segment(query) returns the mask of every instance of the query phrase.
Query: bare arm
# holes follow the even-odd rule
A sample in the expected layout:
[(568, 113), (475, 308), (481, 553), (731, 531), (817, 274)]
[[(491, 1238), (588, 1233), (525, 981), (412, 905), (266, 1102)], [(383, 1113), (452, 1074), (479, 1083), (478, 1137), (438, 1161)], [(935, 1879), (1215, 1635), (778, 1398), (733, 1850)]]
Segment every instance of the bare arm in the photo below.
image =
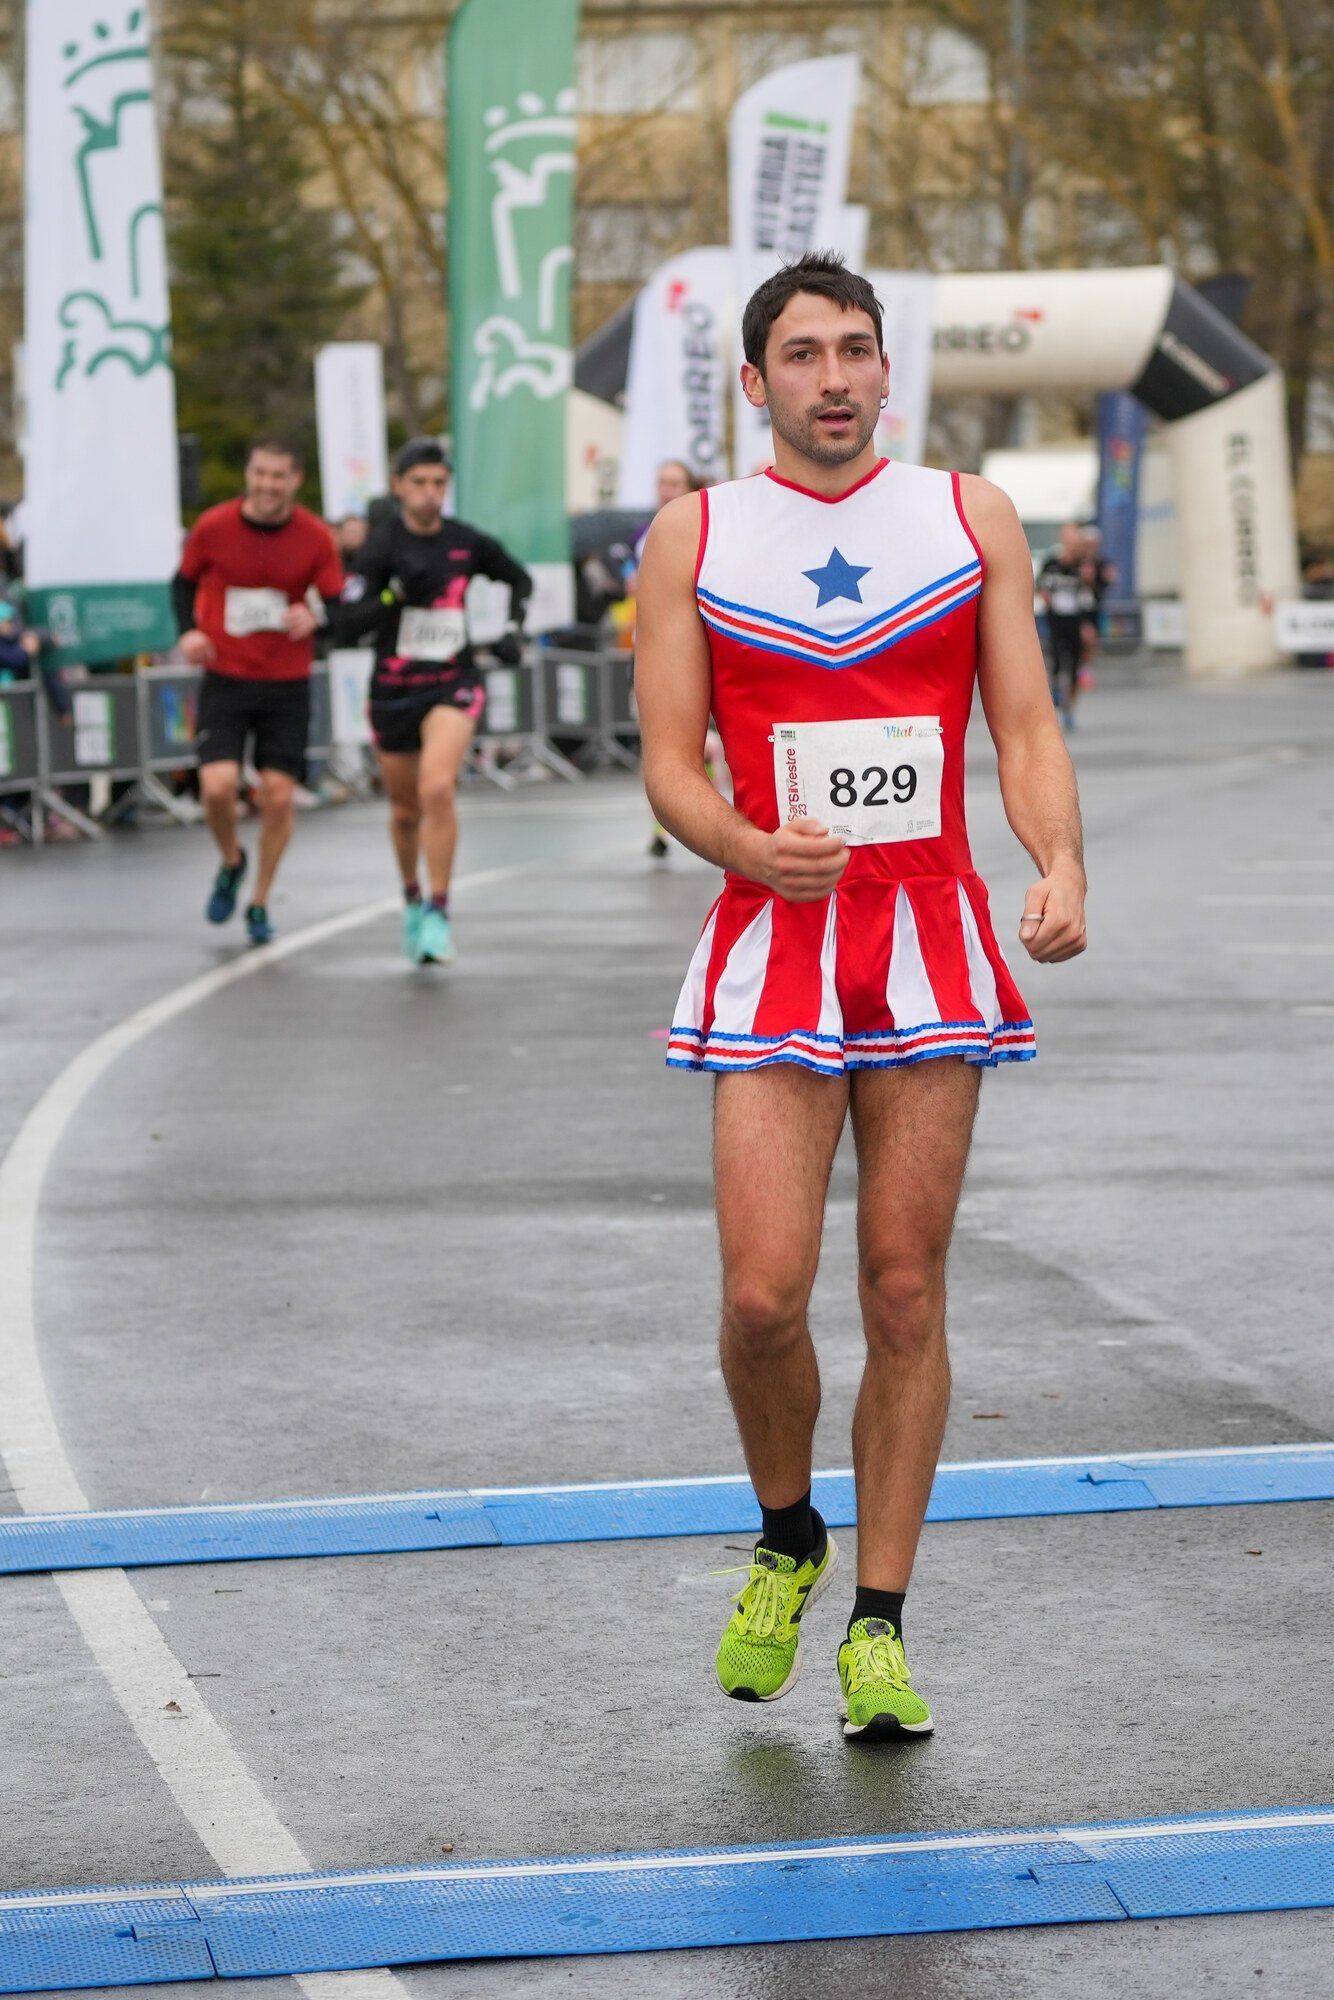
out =
[(1060, 962), (1085, 950), (1083, 842), (1075, 774), (1057, 720), (1032, 613), (1032, 563), (1022, 528), (1010, 500), (988, 481), (966, 474), (961, 480), (962, 502), (987, 564), (979, 617), (979, 684), (984, 711), (997, 752), (1001, 791), (1009, 824), (1034, 861), (1042, 879), (1027, 891), (1019, 938), (1032, 958), (1041, 962)]
[(658, 821), (689, 849), (731, 873), (758, 881), (791, 901), (817, 901), (832, 890), (847, 864), (847, 847), (813, 821), (800, 822), (771, 833), (760, 830), (720, 796), (705, 771), (705, 741), (710, 712), (711, 678), (707, 637), (695, 602), (694, 571), (700, 532), (701, 500), (688, 494), (668, 504), (655, 518), (644, 548), (638, 577), (635, 684), (643, 740), (645, 785)]

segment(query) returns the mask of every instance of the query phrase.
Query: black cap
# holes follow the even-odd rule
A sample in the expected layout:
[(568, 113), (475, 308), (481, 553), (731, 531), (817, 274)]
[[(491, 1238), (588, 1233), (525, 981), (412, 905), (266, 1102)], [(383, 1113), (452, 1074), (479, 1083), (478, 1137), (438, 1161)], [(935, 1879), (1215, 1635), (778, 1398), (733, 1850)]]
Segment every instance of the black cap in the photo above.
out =
[(424, 436), (410, 440), (401, 447), (394, 460), (394, 471), (396, 476), (401, 476), (416, 467), (424, 465), (450, 467), (450, 461), (438, 439)]

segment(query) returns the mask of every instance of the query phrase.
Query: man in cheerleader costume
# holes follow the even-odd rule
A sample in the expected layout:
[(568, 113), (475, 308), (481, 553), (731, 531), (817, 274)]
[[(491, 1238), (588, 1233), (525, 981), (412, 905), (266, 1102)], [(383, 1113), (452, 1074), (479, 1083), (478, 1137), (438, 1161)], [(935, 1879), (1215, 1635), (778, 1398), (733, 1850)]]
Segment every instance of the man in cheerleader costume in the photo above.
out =
[[(859, 1291), (868, 1355), (852, 1428), (858, 1509), (858, 1580), (839, 1665), (845, 1737), (875, 1740), (929, 1734), (932, 1712), (911, 1683), (903, 1647), (903, 1605), (944, 1430), (950, 1382), (945, 1332), (945, 1266), (984, 1068), (1033, 1057), (1033, 1025), (992, 929), (985, 886), (973, 868), (964, 819), (964, 740), (976, 684), (997, 752), (1005, 814), (1037, 869), (1017, 931), (1028, 957), (1047, 965), (1085, 949), (1082, 841), (1075, 779), (1051, 699), (1033, 619), (1031, 558), (1011, 502), (985, 479), (884, 461), (872, 442), (889, 377), (872, 286), (831, 255), (809, 254), (761, 284), (743, 314), (744, 393), (772, 416), (775, 462), (767, 472), (675, 500), (655, 518), (641, 564), (636, 675), (649, 797), (659, 821), (682, 843), (726, 871), (675, 1011), (667, 1061), (678, 1069), (715, 1072), (715, 1181), (723, 1266), (722, 1365), (763, 1520), (759, 1542), (716, 1658), (720, 1687), (738, 1700), (774, 1701), (798, 1679), (802, 1614), (831, 1580), (838, 1554), (811, 1499), (812, 1441), (821, 1389), (807, 1318), (835, 1146), (850, 1115), (858, 1165)], [(719, 797), (703, 766), (711, 712), (734, 779), (734, 806)]]

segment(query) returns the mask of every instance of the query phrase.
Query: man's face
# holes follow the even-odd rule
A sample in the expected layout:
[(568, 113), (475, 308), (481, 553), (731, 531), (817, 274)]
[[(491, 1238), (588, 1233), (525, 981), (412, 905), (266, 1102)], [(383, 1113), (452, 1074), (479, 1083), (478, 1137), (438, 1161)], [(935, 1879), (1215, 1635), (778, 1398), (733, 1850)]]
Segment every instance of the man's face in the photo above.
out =
[(354, 555), (365, 545), (368, 534), (368, 522), (364, 516), (348, 516), (340, 523), (338, 538), (341, 552), (346, 555)]
[(803, 293), (795, 295), (771, 327), (766, 348), (764, 373), (747, 362), (742, 371), (747, 398), (758, 407), (767, 403), (774, 431), (792, 449), (821, 465), (842, 465), (856, 458), (873, 438), (888, 380), (887, 362), (880, 352), (870, 315), (858, 310), (846, 310), (830, 299)]
[(657, 494), (659, 507), (665, 506), (673, 499), (681, 497), (690, 491), (690, 480), (686, 468), (679, 461), (667, 460), (660, 466), (657, 477)]
[(1069, 562), (1078, 560), (1082, 553), (1082, 534), (1077, 524), (1068, 523), (1062, 526), (1060, 533), (1060, 552), (1063, 560)]
[(448, 476), (444, 465), (422, 464), (411, 468), (393, 479), (393, 492), (406, 518), (422, 527), (433, 525), (442, 516)]
[(256, 520), (283, 520), (291, 511), (304, 476), (294, 461), (284, 452), (256, 451), (251, 454), (245, 469), (245, 496), (247, 509)]

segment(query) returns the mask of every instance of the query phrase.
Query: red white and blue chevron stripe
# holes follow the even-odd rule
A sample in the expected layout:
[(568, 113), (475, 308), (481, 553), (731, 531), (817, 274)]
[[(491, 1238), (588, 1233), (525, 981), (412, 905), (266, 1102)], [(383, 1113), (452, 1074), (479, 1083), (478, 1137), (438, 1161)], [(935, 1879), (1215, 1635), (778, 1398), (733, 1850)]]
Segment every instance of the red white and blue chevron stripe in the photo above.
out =
[(976, 557), (960, 569), (933, 582), (840, 637), (751, 606), (730, 602), (699, 585), (697, 595), (701, 618), (709, 630), (764, 652), (831, 669), (862, 665), (901, 640), (933, 624), (981, 593), (982, 565)]

